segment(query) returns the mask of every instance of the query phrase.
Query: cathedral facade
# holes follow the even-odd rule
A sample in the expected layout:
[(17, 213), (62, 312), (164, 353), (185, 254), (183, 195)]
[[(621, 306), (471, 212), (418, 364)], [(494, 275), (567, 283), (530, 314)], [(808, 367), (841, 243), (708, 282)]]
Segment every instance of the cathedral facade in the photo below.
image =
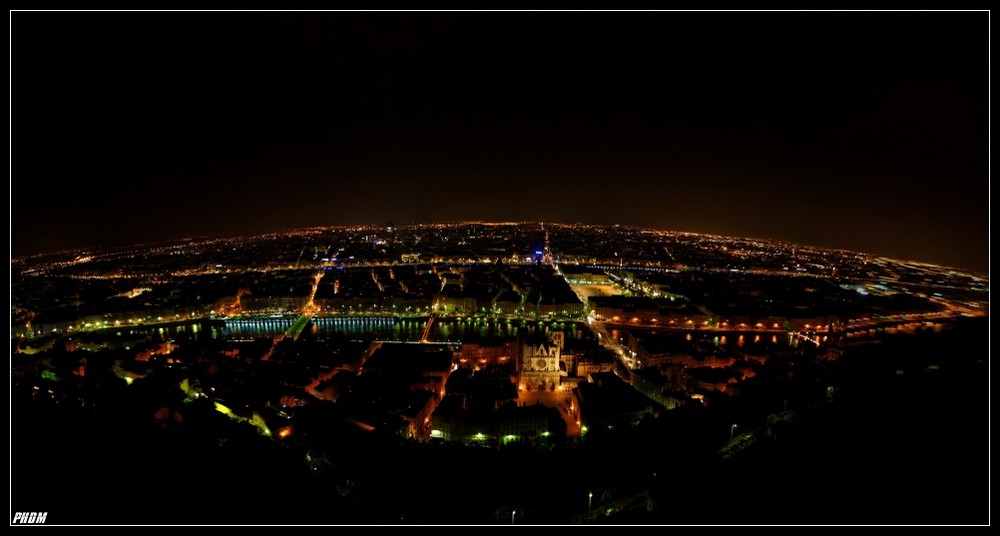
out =
[(562, 349), (564, 341), (564, 332), (555, 332), (550, 335), (549, 341), (535, 344), (526, 344), (522, 346), (520, 371), (518, 384), (520, 390), (537, 391), (554, 391), (560, 388), (561, 383), (560, 378), (565, 375), (565, 368), (561, 367)]

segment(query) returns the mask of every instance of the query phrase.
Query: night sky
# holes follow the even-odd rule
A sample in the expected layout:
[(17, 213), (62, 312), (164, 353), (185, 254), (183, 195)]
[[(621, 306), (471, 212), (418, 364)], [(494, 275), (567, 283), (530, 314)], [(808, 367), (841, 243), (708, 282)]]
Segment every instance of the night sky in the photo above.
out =
[(767, 13), (402, 13), (186, 13), (13, 12), (11, 18), (11, 255), (17, 257), (41, 252), (207, 235), (243, 235), (303, 226), (424, 222), (466, 219), (615, 223), (730, 235), (775, 238), (987, 271), (989, 208), (988, 13)]

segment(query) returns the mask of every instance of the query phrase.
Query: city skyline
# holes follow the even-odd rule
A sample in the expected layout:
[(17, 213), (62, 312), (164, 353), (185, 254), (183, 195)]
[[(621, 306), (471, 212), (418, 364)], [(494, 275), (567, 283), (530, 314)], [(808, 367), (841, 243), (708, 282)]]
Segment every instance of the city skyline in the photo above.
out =
[(897, 258), (861, 251), (762, 237), (729, 235), (670, 229), (661, 229), (636, 225), (608, 224), (593, 224), (581, 222), (469, 220), (414, 222), (399, 223), (389, 220), (382, 223), (372, 223), (313, 226), (271, 230), (267, 232), (235, 235), (207, 235), (178, 237), (131, 244), (109, 244), (38, 253), (12, 259), (22, 263), (33, 258), (43, 259), (81, 252), (87, 254), (99, 252), (103, 255), (117, 251), (163, 247), (172, 247), (184, 243), (195, 245), (208, 243), (247, 240), (252, 241), (271, 236), (306, 236), (318, 232), (340, 232), (352, 230), (365, 230), (373, 232), (373, 236), (391, 237), (393, 231), (413, 231), (471, 225), (502, 228), (506, 226), (539, 225), (551, 225), (570, 228), (614, 228), (629, 229), (641, 232), (693, 237), (759, 244), (766, 243), (776, 246), (787, 246), (803, 249), (855, 255), (863, 257), (907, 264), (912, 263), (940, 268), (950, 268), (973, 274), (987, 275), (987, 273), (954, 266), (942, 265), (914, 259)]
[[(610, 226), (528, 223), (397, 226), (329, 227), (245, 237), (193, 240), (20, 259), (12, 262), (11, 443), (12, 523), (81, 524), (173, 524), (190, 519), (219, 524), (636, 524), (964, 524), (988, 522), (988, 379), (989, 281), (986, 276), (930, 265), (776, 242)], [(102, 494), (86, 493), (96, 480), (116, 482)], [(203, 494), (164, 484), (177, 481), (201, 486)]]
[(11, 256), (81, 248), (169, 240), (192, 236), (239, 236), (312, 226), (476, 220), (554, 221), (628, 225), (741, 237), (758, 237), (988, 272), (988, 12), (817, 13), (282, 13), (16, 12), (12, 14)]

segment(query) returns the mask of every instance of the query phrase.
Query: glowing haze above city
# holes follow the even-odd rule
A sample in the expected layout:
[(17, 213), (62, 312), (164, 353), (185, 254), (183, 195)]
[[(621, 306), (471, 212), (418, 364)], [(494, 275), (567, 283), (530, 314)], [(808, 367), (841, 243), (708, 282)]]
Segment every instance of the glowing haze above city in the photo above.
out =
[(709, 13), (375, 13), (17, 12), (12, 20), (12, 115), (11, 256), (202, 236), (239, 236), (310, 226), (457, 221), (544, 221), (634, 225), (667, 230), (768, 238), (984, 271), (988, 268), (987, 20), (976, 13)]

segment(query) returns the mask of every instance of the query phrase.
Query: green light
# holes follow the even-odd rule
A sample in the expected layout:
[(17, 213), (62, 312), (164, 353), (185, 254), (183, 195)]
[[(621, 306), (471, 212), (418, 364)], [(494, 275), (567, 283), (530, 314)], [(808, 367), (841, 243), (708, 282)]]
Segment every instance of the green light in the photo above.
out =
[(260, 414), (256, 412), (254, 412), (251, 419), (249, 420), (250, 424), (257, 428), (259, 433), (266, 437), (271, 437), (272, 433), (266, 425), (264, 420)]
[(198, 397), (198, 393), (191, 388), (189, 379), (185, 377), (180, 383), (179, 387), (186, 394), (185, 402), (189, 402)]
[(235, 417), (234, 416), (231, 409), (220, 403), (216, 401), (214, 404), (216, 411), (217, 411), (231, 417)]

